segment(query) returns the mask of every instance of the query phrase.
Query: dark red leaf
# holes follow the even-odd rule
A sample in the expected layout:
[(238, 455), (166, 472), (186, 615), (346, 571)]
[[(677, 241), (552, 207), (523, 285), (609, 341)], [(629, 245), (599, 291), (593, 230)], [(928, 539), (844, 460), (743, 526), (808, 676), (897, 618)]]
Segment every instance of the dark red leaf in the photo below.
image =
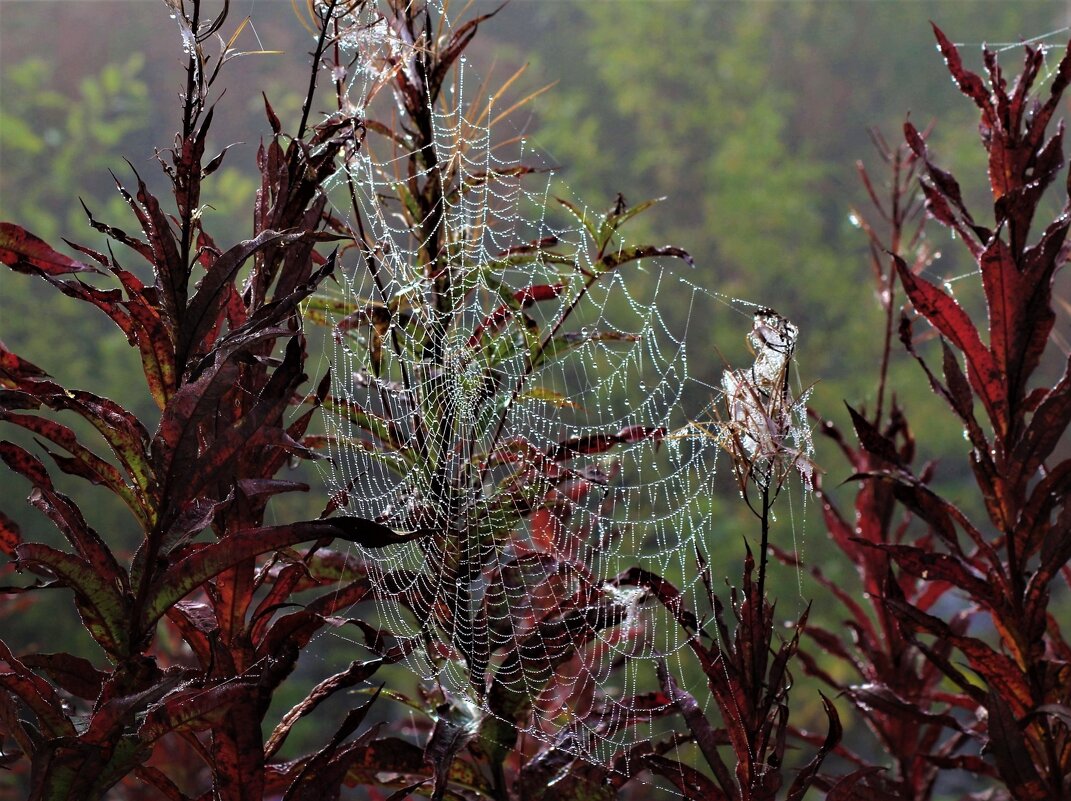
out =
[(28, 415), (6, 414), (0, 412), (0, 418), (40, 435), (59, 445), (73, 455), (74, 459), (64, 459), (51, 451), (47, 452), (65, 472), (82, 477), (95, 484), (104, 485), (123, 500), (140, 519), (145, 519), (144, 509), (133, 490), (127, 486), (120, 472), (110, 463), (102, 459), (82, 445), (78, 440), (73, 430), (66, 426), (47, 419)]
[(15, 551), (19, 562), (31, 563), (45, 567), (65, 585), (73, 590), (87, 630), (109, 655), (119, 658), (126, 657), (128, 644), (129, 603), (113, 581), (102, 575), (88, 562), (80, 558), (38, 543), (23, 543)]
[(945, 59), (948, 69), (957, 85), (963, 93), (973, 100), (982, 111), (991, 114), (992, 110), (988, 92), (981, 78), (977, 75), (964, 68), (958, 50), (955, 46), (937, 26), (931, 23), (940, 50)]
[(1071, 357), (1069, 357), (1063, 376), (1058, 383), (1044, 395), (1025, 432), (1015, 444), (1013, 455), (1013, 463), (1017, 465), (1018, 473), (1014, 478), (1027, 481), (1032, 480), (1043, 463), (1052, 453), (1065, 434), (1071, 421)]
[(902, 284), (914, 306), (930, 323), (965, 355), (968, 367), (968, 377), (976, 392), (981, 398), (993, 423), (1000, 434), (1006, 419), (1007, 400), (1005, 378), (996, 364), (991, 353), (982, 343), (977, 330), (969, 317), (954, 299), (929, 282), (913, 273), (902, 259), (894, 257)]
[(350, 768), (350, 758), (342, 762), (335, 760), (353, 755), (376, 733), (378, 726), (373, 727), (344, 749), (339, 748), (344, 741), (361, 726), (379, 695), (380, 686), (368, 701), (350, 711), (327, 745), (306, 762), (284, 795), (282, 801), (312, 801), (323, 797), (325, 793), (336, 794)]
[[(1009, 702), (1013, 702), (1021, 709), (1028, 709), (1032, 704), (1032, 696), (1028, 680), (1014, 660), (978, 639), (958, 633), (953, 627), (937, 617), (924, 613), (890, 593), (887, 602), (898, 614), (903, 624), (935, 635), (940, 643), (946, 646), (953, 646), (963, 653), (973, 670), (985, 679), (990, 688)], [(954, 678), (951, 665), (942, 665), (942, 669), (950, 678)]]
[(685, 801), (731, 801), (736, 795), (729, 795), (724, 792), (707, 777), (693, 768), (679, 761), (671, 760), (657, 754), (651, 754), (644, 757), (644, 762), (652, 772), (670, 781), (683, 795)]
[(22, 657), (22, 661), (26, 666), (37, 670), (46, 675), (59, 687), (77, 697), (92, 701), (99, 697), (108, 674), (95, 668), (88, 660), (63, 652), (29, 654)]
[(201, 731), (212, 728), (228, 715), (233, 705), (247, 701), (250, 693), (249, 684), (239, 681), (234, 681), (207, 688), (195, 688), (180, 690), (168, 695), (150, 709), (138, 731), (139, 737), (146, 743), (152, 742), (167, 734), (186, 731)]
[(894, 443), (886, 437), (872, 424), (849, 405), (845, 404), (851, 417), (853, 425), (860, 443), (867, 452), (894, 466), (902, 466), (899, 453)]
[(868, 766), (859, 769), (845, 776), (839, 777), (830, 789), (826, 796), (826, 801), (863, 801), (868, 798), (874, 801), (893, 801), (874, 793), (873, 788), (866, 787), (860, 790), (856, 789), (861, 782), (865, 784), (870, 777), (877, 776), (886, 770), (886, 768), (877, 766)]
[(901, 721), (913, 721), (920, 726), (935, 724), (957, 731), (962, 730), (962, 726), (952, 714), (931, 712), (917, 701), (904, 698), (894, 689), (884, 682), (852, 686), (845, 690), (845, 694), (861, 709), (878, 712), (890, 720)]
[(241, 266), (252, 256), (270, 245), (294, 243), (304, 236), (302, 231), (282, 232), (269, 230), (262, 232), (253, 239), (244, 241), (226, 251), (216, 259), (199, 284), (196, 292), (184, 311), (183, 324), (176, 347), (177, 358), (182, 364), (194, 354), (194, 350), (214, 324), (226, 298), (225, 287), (231, 283)]
[(787, 801), (800, 801), (815, 782), (818, 777), (818, 771), (827, 756), (837, 747), (843, 736), (843, 730), (837, 710), (830, 700), (820, 693), (823, 705), (829, 724), (825, 740), (817, 752), (798, 774), (790, 787), (787, 797)]
[(187, 285), (189, 278), (185, 255), (179, 253), (179, 247), (166, 216), (161, 209), (158, 199), (149, 192), (136, 170), (133, 170), (138, 183), (137, 202), (130, 201), (131, 207), (138, 216), (145, 232), (152, 252), (152, 261), (157, 286), (160, 291), (163, 305), (175, 329), (180, 327), (186, 299)]
[(281, 131), (281, 123), (278, 117), (274, 111), (265, 94), (262, 91), (266, 114), (273, 132), (277, 137)]
[(119, 228), (107, 225), (96, 220), (84, 202), (80, 200), (82, 206), (89, 220), (91, 227), (118, 242), (130, 248), (143, 257), (148, 263), (152, 264), (152, 251), (148, 244), (138, 239), (129, 236), (126, 232)]
[(156, 789), (166, 801), (191, 801), (188, 797), (180, 791), (178, 787), (159, 769), (150, 765), (142, 765), (134, 769), (135, 776), (142, 781)]
[(17, 225), (4, 222), (0, 224), (0, 261), (17, 271), (35, 274), (39, 273), (55, 276), (79, 272), (101, 273), (98, 269), (60, 254), (47, 245), (44, 241)]
[(994, 591), (998, 589), (992, 586), (986, 577), (980, 575), (965, 561), (955, 556), (919, 547), (875, 542), (874, 546), (891, 555), (898, 565), (911, 574), (926, 581), (942, 581), (947, 582), (962, 590), (975, 601), (984, 604), (992, 609), (1000, 602)]
[(174, 564), (155, 582), (151, 600), (144, 613), (142, 624), (146, 630), (175, 603), (210, 579), (239, 563), (256, 556), (303, 542), (324, 539), (339, 539), (358, 544), (366, 548), (379, 548), (425, 536), (428, 532), (401, 533), (375, 522), (351, 517), (339, 517), (243, 531), (194, 551)]
[(14, 558), (15, 550), (22, 542), (21, 531), (18, 525), (10, 518), (0, 510), (0, 553), (2, 553), (10, 558)]
[(1051, 798), (1027, 748), (1024, 736), (1010, 706), (995, 688), (988, 693), (986, 703), (988, 714), (988, 738), (987, 749), (992, 753), (1003, 781), (1012, 791), (1016, 801), (1044, 801)]
[(301, 718), (309, 714), (330, 697), (339, 691), (365, 681), (372, 676), (383, 663), (382, 658), (363, 662), (353, 661), (346, 670), (335, 674), (320, 682), (305, 698), (286, 713), (274, 730), (265, 745), (265, 758), (271, 758), (283, 744), (294, 724)]
[(63, 702), (54, 689), (43, 679), (35, 674), (28, 666), (12, 653), (4, 641), (0, 639), (0, 663), (6, 663), (7, 668), (0, 670), (0, 686), (12, 693), (33, 712), (43, 733), (51, 737), (74, 736), (75, 728), (65, 713)]

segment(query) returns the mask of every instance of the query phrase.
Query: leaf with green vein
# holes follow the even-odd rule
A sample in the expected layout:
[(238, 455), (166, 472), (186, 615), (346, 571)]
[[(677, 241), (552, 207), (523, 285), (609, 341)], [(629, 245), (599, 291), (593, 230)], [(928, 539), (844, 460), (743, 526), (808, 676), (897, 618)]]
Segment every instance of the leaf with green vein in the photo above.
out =
[(94, 638), (109, 655), (116, 658), (123, 658), (127, 653), (129, 643), (127, 625), (129, 618), (129, 603), (114, 582), (101, 575), (85, 560), (39, 543), (25, 543), (17, 547), (16, 554), (19, 561), (37, 564), (48, 569), (66, 586), (73, 590), (87, 629)]
[(41, 239), (17, 225), (0, 221), (0, 261), (17, 271), (29, 273), (41, 273), (54, 276), (79, 272), (101, 273), (96, 268), (65, 256), (54, 250)]
[(247, 530), (232, 535), (222, 541), (209, 544), (193, 552), (171, 565), (155, 583), (148, 603), (142, 614), (141, 628), (146, 631), (175, 603), (206, 582), (236, 564), (259, 555), (307, 541), (326, 539), (339, 539), (357, 544), (367, 548), (379, 548), (425, 536), (426, 532), (401, 533), (375, 522), (351, 517), (339, 517), (326, 520), (318, 520)]

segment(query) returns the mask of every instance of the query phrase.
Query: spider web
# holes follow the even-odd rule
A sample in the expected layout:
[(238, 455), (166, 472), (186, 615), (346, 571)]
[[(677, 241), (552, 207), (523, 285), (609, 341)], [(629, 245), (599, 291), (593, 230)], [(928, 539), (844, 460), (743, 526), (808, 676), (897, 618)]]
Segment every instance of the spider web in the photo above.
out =
[[(720, 454), (740, 447), (772, 476), (778, 458), (770, 443), (789, 434), (795, 445), (782, 468), (811, 464), (804, 396), (793, 400), (786, 386), (796, 328), (771, 310), (759, 310), (750, 339), (757, 358), (751, 370), (727, 371), (721, 388), (703, 382), (689, 366), (686, 325), (676, 331), (662, 307), (708, 308), (715, 293), (694, 283), (692, 270), (669, 249), (639, 258), (617, 234), (605, 248), (601, 214), (556, 196), (567, 191), (552, 173), (521, 166), (541, 161), (522, 139), (512, 159), (493, 141), (494, 99), (478, 107), (465, 96), (467, 66), (462, 58), (448, 101), (433, 110), (434, 165), (424, 174), (456, 187), (435, 211), (441, 263), (450, 265), (448, 284), (419, 268), (427, 220), (414, 226), (389, 199), (404, 190), (406, 151), (385, 154), (367, 145), (355, 153), (338, 181), (352, 180), (372, 250), (347, 267), (333, 325), (333, 405), (325, 413), (332, 456), (324, 473), (338, 509), (422, 536), (382, 549), (358, 549), (374, 590), (375, 615), (360, 615), (390, 634), (389, 642), (420, 681), (482, 713), (517, 722), (530, 704), (532, 715), (520, 733), (601, 765), (610, 765), (628, 747), (669, 731), (656, 671), (665, 663), (683, 687), (688, 635), (640, 579), (649, 574), (664, 577), (682, 592), (677, 602), (696, 611), (703, 589), (695, 555), (717, 528), (712, 499)], [(407, 64), (406, 48), (373, 13), (355, 23), (349, 43), (369, 66), (384, 52)], [(360, 109), (381, 75), (370, 67), (351, 75), (350, 102)], [(709, 409), (696, 408), (695, 397), (714, 398)], [(631, 214), (621, 198), (609, 214)]]

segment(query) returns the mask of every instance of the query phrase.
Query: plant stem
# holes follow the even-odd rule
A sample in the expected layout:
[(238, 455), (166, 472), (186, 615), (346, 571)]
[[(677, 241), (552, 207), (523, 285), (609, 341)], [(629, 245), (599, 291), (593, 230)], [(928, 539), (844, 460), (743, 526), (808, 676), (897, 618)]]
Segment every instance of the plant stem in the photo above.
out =
[(312, 69), (310, 71), (309, 83), (303, 103), (300, 124), (295, 138), (298, 142), (303, 139), (306, 131), (312, 101), (315, 93), (320, 61), (324, 52), (329, 20), (330, 20), (337, 4), (337, 0), (331, 0), (324, 14), (323, 19), (313, 57)]
[(760, 612), (764, 615), (765, 597), (765, 582), (767, 569), (770, 520), (770, 513), (772, 502), (769, 485), (763, 485), (762, 489), (761, 524), (761, 532), (758, 587), (758, 601), (760, 605)]

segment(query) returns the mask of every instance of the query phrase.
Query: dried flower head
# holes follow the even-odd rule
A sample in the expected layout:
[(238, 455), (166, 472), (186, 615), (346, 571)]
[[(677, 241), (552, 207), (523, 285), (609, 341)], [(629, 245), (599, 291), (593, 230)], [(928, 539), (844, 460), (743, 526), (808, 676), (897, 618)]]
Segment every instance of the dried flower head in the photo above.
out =
[(724, 413), (715, 412), (717, 423), (715, 435), (718, 443), (731, 456), (742, 487), (749, 481), (764, 489), (778, 489), (793, 470), (799, 472), (808, 488), (812, 485), (814, 469), (812, 458), (813, 446), (806, 420), (806, 403), (809, 391), (794, 400), (790, 390), (789, 375), (798, 335), (798, 327), (772, 309), (762, 307), (754, 314), (754, 326), (746, 339), (756, 358), (750, 369), (726, 370), (722, 378)]

